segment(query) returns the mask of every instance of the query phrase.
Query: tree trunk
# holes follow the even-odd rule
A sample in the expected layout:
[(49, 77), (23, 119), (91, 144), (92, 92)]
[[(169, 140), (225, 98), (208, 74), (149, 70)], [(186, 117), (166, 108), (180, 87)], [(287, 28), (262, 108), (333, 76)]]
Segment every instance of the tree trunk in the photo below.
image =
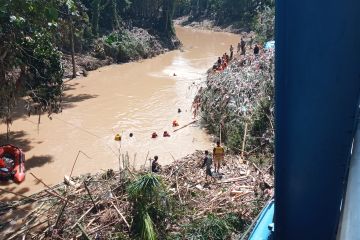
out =
[(164, 0), (163, 8), (164, 16), (164, 31), (167, 35), (168, 31), (168, 27), (169, 11), (169, 5), (168, 1), (170, 0)]
[(11, 99), (10, 98), (6, 99), (8, 100), (7, 113), (6, 119), (7, 131), (7, 142), (9, 142), (10, 136), (10, 130), (11, 120), (12, 122), (11, 117), (11, 101), (10, 103)]
[(6, 50), (2, 51), (4, 52), (0, 51), (0, 85), (3, 86), (4, 86), (5, 82), (5, 79), (6, 75), (4, 61), (7, 55), (8, 51)]
[(99, 27), (100, 9), (100, 0), (94, 0), (92, 3), (93, 14), (92, 19), (92, 29), (93, 33), (96, 38), (99, 36)]
[(112, 0), (112, 6), (113, 22), (113, 30), (119, 30), (120, 28), (120, 21), (119, 16), (117, 10), (117, 5), (116, 0)]
[(4, 62), (2, 61), (0, 61), (0, 85), (3, 86), (4, 86), (5, 82), (5, 75)]
[(71, 49), (71, 53), (72, 63), (73, 73), (72, 77), (75, 78), (76, 78), (76, 70), (75, 55), (74, 38), (74, 28), (72, 19), (71, 17), (70, 24), (70, 39)]

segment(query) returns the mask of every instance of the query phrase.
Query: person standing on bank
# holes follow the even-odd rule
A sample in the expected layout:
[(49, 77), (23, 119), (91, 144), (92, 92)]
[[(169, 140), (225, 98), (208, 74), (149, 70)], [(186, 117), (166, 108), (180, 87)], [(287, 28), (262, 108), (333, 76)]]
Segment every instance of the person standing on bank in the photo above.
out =
[(246, 45), (246, 44), (244, 40), (243, 39), (242, 37), (240, 42), (241, 50), (241, 55), (245, 55), (246, 51), (246, 47), (245, 49)]
[(212, 172), (211, 171), (212, 159), (207, 150), (205, 150), (205, 155), (202, 167), (203, 169), (206, 165), (205, 180), (207, 181), (208, 176), (213, 178)]
[(220, 141), (217, 141), (217, 145), (213, 150), (213, 156), (214, 160), (215, 172), (219, 173), (221, 164), (223, 163), (224, 159), (224, 148), (220, 145)]
[(158, 162), (158, 156), (154, 156), (154, 159), (152, 163), (152, 168), (151, 168), (153, 173), (157, 173), (160, 172), (161, 168), (161, 166)]
[(255, 43), (254, 51), (254, 55), (257, 56), (258, 56), (260, 49), (258, 45), (256, 44)]

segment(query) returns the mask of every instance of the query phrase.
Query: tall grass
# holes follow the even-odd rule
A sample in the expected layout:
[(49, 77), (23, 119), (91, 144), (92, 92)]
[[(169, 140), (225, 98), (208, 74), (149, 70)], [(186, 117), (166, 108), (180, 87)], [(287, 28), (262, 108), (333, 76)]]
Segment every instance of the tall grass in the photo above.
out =
[[(165, 188), (161, 181), (160, 177), (150, 173), (148, 173), (139, 177), (128, 186), (127, 190), (129, 197), (133, 204), (133, 212), (134, 220), (132, 226), (132, 230), (135, 236), (143, 240), (154, 240), (158, 239), (158, 235), (159, 230), (163, 227), (161, 223), (164, 219), (165, 215), (162, 213), (166, 212), (167, 205), (164, 202), (164, 198), (166, 198)], [(158, 225), (155, 228), (155, 222)]]
[(229, 238), (234, 229), (226, 220), (220, 218), (210, 214), (204, 219), (189, 226), (187, 231), (185, 235), (185, 238), (189, 240), (223, 240)]

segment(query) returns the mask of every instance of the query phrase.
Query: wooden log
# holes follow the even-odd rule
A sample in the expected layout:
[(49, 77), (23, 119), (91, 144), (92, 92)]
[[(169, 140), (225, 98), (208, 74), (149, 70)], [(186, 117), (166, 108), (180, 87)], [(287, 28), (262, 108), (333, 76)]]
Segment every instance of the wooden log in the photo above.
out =
[(236, 194), (238, 195), (234, 196), (234, 200), (236, 200), (241, 197), (243, 197), (247, 195), (253, 193), (250, 191), (248, 192), (244, 192), (240, 194)]
[(245, 192), (241, 191), (234, 190), (230, 191), (230, 196), (234, 196), (237, 195), (242, 194)]
[(48, 220), (49, 219), (45, 220), (30, 227), (31, 228), (26, 228), (20, 231), (21, 228), (16, 231), (14, 231), (15, 233), (8, 238), (7, 239), (7, 240), (11, 240), (16, 238), (21, 235), (25, 232), (30, 230), (43, 224), (47, 222)]
[(98, 218), (94, 217), (93, 219), (89, 221), (89, 223), (85, 226), (88, 227)]
[(39, 205), (41, 206), (36, 207), (35, 209), (31, 211), (23, 218), (23, 223), (25, 219), (26, 219), (34, 213), (35, 213), (41, 210), (45, 203), (46, 202), (43, 202)]
[(176, 132), (192, 124), (197, 122), (199, 120), (195, 120), (191, 122), (173, 131), (174, 132)]
[(244, 155), (246, 143), (246, 139), (248, 126), (248, 122), (247, 124), (246, 122), (245, 127), (243, 139), (242, 145), (241, 158), (242, 159), (244, 159)]
[(264, 174), (260, 168), (258, 168), (258, 167), (255, 163), (251, 162), (254, 168), (260, 173), (262, 174), (260, 175), (264, 175)]
[(70, 173), (69, 178), (71, 179), (74, 168), (80, 154), (81, 153), (87, 157), (88, 159), (92, 159), (90, 157), (80, 150), (79, 150), (77, 155), (75, 159)]
[(84, 186), (93, 204), (95, 209), (96, 209), (97, 212), (98, 210), (97, 206), (92, 196), (88, 187), (86, 183), (86, 181), (82, 182), (84, 183)]
[(82, 216), (81, 214), (81, 218), (80, 216), (78, 220), (75, 221), (77, 222), (73, 223), (75, 224), (71, 226), (70, 229), (74, 229), (79, 222), (80, 224), (80, 222), (90, 211), (94, 209), (94, 206), (93, 206), (87, 210)]
[(85, 239), (90, 240), (92, 239), (90, 237), (83, 228), (78, 222), (77, 225), (77, 226), (83, 234), (83, 237), (84, 235)]
[(179, 191), (178, 184), (178, 175), (176, 175), (176, 188), (179, 199), (181, 205), (183, 205), (183, 202)]
[(62, 216), (67, 204), (68, 204), (69, 199), (68, 198), (62, 207), (59, 214), (58, 215), (56, 222), (54, 226), (55, 230), (56, 229)]
[(231, 183), (239, 181), (243, 181), (247, 179), (247, 177), (236, 177), (238, 178), (233, 178), (218, 182), (214, 183), (215, 184)]
[(118, 213), (123, 220), (127, 226), (130, 231), (130, 227), (131, 228), (129, 224), (123, 215), (120, 211), (115, 205), (112, 201), (111, 203), (112, 205)]
[(111, 222), (108, 224), (102, 226), (98, 226), (90, 230), (89, 234), (93, 234), (101, 230), (114, 224), (119, 220), (117, 218), (116, 220)]
[[(60, 199), (61, 201), (65, 202), (68, 200), (65, 198), (61, 197), (61, 196), (54, 193), (49, 190), (45, 189), (45, 193), (46, 192), (51, 195), (55, 197)], [(70, 202), (73, 206), (75, 204), (71, 202)]]
[[(30, 173), (34, 178), (40, 182), (47, 188), (48, 188), (48, 190), (44, 190), (47, 192), (53, 196), (54, 196), (61, 199), (61, 200), (65, 202), (66, 200), (67, 202), (67, 199), (59, 195), (59, 193), (58, 193), (45, 183), (40, 179), (36, 177), (33, 173)], [(70, 202), (73, 206), (75, 204), (71, 202)]]

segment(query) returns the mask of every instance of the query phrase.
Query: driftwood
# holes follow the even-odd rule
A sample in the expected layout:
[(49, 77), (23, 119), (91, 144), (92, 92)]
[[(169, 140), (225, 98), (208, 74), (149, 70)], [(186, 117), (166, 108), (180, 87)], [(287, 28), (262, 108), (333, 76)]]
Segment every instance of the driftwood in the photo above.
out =
[(191, 125), (192, 124), (196, 123), (198, 120), (195, 120), (191, 122), (187, 124), (186, 124), (183, 126), (179, 128), (174, 130), (173, 132), (176, 132)]
[[(51, 187), (43, 183), (46, 189), (39, 193), (16, 202), (10, 205), (12, 209), (31, 203), (34, 207), (23, 218), (23, 223), (17, 228), (16, 234), (10, 233), (4, 239), (17, 239), (23, 236), (35, 239), (69, 239), (78, 238), (93, 239), (97, 236), (109, 237), (114, 228), (123, 234), (131, 236), (131, 224), (133, 220), (132, 204), (129, 200), (126, 191), (127, 182), (142, 174), (144, 170), (132, 170), (130, 175), (130, 168), (126, 167), (119, 172), (112, 171), (113, 175), (109, 177), (107, 172), (88, 176), (72, 177), (74, 184), (66, 185), (64, 183)], [(171, 164), (163, 167), (159, 174), (169, 189), (168, 196), (172, 196), (176, 199), (174, 208), (184, 209), (183, 215), (174, 222), (169, 219), (166, 232), (179, 232), (179, 226), (186, 225), (193, 220), (203, 218), (210, 214), (221, 216), (228, 214), (236, 214), (246, 221), (251, 223), (255, 204), (270, 197), (268, 187), (273, 185), (271, 176), (264, 169), (260, 179), (256, 180), (261, 169), (256, 165), (238, 162), (239, 156), (225, 156), (226, 166), (222, 166), (221, 171), (222, 175), (218, 175), (216, 183), (205, 182), (205, 170), (199, 166), (203, 158), (203, 151), (198, 152), (175, 161)], [(262, 190), (265, 181), (267, 190)], [(84, 184), (83, 188), (75, 187)], [(145, 171), (150, 171), (146, 167)]]
[(83, 234), (83, 235), (87, 240), (91, 240), (91, 239), (84, 229), (83, 228), (79, 223), (77, 223), (77, 227), (80, 229)]
[[(53, 189), (45, 183), (40, 179), (36, 177), (33, 173), (30, 172), (30, 173), (33, 177), (44, 185), (44, 186), (48, 189), (44, 191), (46, 191), (50, 194), (57, 197), (63, 201), (66, 202), (67, 200), (67, 199), (59, 195), (59, 193), (58, 193)], [(71, 202), (69, 202), (72, 204), (75, 204)]]
[(84, 182), (83, 182), (83, 183), (86, 190), (93, 204), (95, 209), (96, 209), (97, 212), (98, 210), (97, 206), (94, 200), (88, 187), (85, 180)]
[(124, 216), (119, 210), (113, 202), (111, 202), (112, 205), (118, 213), (125, 223), (129, 229), (130, 231), (130, 226), (128, 222), (127, 221)]

